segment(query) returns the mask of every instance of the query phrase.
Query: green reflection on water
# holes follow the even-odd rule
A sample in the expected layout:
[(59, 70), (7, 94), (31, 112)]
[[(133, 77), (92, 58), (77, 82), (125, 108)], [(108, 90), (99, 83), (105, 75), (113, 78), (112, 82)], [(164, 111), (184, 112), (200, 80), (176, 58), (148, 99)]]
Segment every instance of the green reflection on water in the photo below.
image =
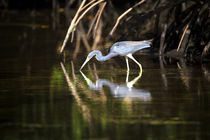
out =
[[(172, 139), (177, 137), (177, 133), (175, 133), (178, 129), (180, 125), (197, 127), (202, 124), (197, 120), (188, 120), (188, 117), (185, 117), (186, 113), (182, 108), (186, 108), (184, 104), (178, 107), (180, 111), (174, 113), (166, 110), (159, 109), (155, 110), (158, 106), (169, 105), (168, 107), (170, 108), (170, 101), (165, 101), (162, 103), (158, 101), (160, 99), (155, 98), (155, 101), (153, 103), (149, 102), (145, 102), (137, 100), (127, 100), (120, 98), (115, 98), (111, 96), (111, 91), (105, 87), (99, 91), (95, 91), (89, 92), (91, 91), (81, 78), (81, 75), (78, 73), (68, 77), (75, 77), (75, 84), (71, 83), (78, 91), (79, 96), (76, 96), (80, 102), (76, 101), (79, 108), (86, 108), (86, 111), (81, 111), (84, 118), (88, 124), (88, 130), (93, 131), (95, 126), (98, 129), (97, 133), (92, 134), (95, 135), (100, 134), (100, 130), (102, 130), (102, 134), (110, 135), (106, 132), (108, 132), (111, 124), (111, 129), (115, 135), (115, 139), (123, 139), (124, 134), (130, 128), (131, 130), (138, 131), (140, 126), (147, 126), (151, 129), (152, 128), (157, 129), (161, 128), (167, 129), (166, 134), (168, 138)], [(191, 95), (183, 95), (184, 103), (186, 98), (187, 99), (185, 104), (191, 104), (194, 102), (188, 97)], [(92, 76), (91, 71), (86, 75)], [(183, 133), (182, 136), (188, 135), (187, 133)], [(82, 90), (76, 86), (82, 87), (84, 89)], [(162, 96), (160, 100), (165, 100)], [(124, 137), (125, 138), (132, 137), (132, 134), (131, 136)], [(149, 140), (150, 134), (146, 134), (149, 136), (148, 138)], [(179, 103), (173, 102), (179, 105)], [(96, 123), (100, 125), (96, 126)], [(128, 127), (132, 125), (134, 127)], [(176, 99), (179, 100), (179, 97)], [(134, 134), (133, 137), (136, 137)], [(153, 106), (153, 104), (157, 106)], [(154, 107), (154, 109), (150, 108)], [(89, 113), (87, 116), (87, 112)], [(84, 129), (84, 127), (80, 129)]]
[[(210, 90), (207, 84), (210, 83), (197, 72), (201, 69), (190, 69), (177, 71), (173, 68), (166, 68), (165, 72), (167, 80), (167, 88), (162, 79), (162, 73), (159, 69), (151, 67), (146, 67), (141, 78), (132, 87), (136, 89), (143, 89), (151, 92), (151, 100), (142, 100), (135, 98), (126, 98), (114, 96), (109, 86), (105, 85), (100, 90), (92, 90), (78, 71), (74, 69), (72, 64), (64, 64), (68, 79), (64, 73), (60, 63), (55, 63), (47, 69), (36, 69), (29, 75), (23, 75), (15, 78), (11, 77), (0, 81), (3, 88), (2, 83), (7, 87), (12, 83), (16, 83), (16, 87), (11, 88), (1, 93), (1, 106), (7, 107), (0, 109), (2, 124), (0, 134), (9, 139), (28, 139), (29, 136), (35, 139), (100, 139), (166, 139), (195, 139), (193, 138), (202, 139), (208, 137), (209, 119), (210, 113), (208, 109), (209, 104), (208, 100)], [(112, 70), (111, 74), (109, 68), (103, 67), (97, 70), (84, 70), (85, 75), (92, 80), (93, 83), (102, 78), (113, 85), (126, 85), (126, 69)], [(139, 72), (134, 70), (130, 74), (129, 80), (135, 79)], [(182, 76), (188, 76), (188, 86), (185, 85)], [(189, 76), (191, 71), (194, 70), (194, 76)], [(182, 75), (178, 73), (184, 71)]]

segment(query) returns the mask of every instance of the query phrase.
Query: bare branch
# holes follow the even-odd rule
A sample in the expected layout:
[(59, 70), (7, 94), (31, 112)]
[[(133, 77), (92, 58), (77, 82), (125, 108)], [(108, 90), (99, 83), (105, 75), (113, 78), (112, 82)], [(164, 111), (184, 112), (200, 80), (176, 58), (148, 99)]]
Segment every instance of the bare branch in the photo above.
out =
[(95, 22), (96, 21), (100, 11), (100, 10), (99, 8), (95, 16), (94, 17), (94, 18), (91, 22), (91, 24), (88, 30), (87, 36), (88, 34), (88, 37), (92, 29)]
[(61, 48), (60, 53), (62, 53), (64, 48), (65, 47), (68, 40), (69, 36), (72, 31), (74, 31), (76, 26), (75, 27), (75, 22), (81, 10), (81, 9), (85, 3), (86, 1), (87, 0), (83, 0), (81, 4), (74, 17), (71, 22), (71, 23), (69, 27), (66, 35)]
[(208, 50), (210, 50), (210, 40), (207, 45), (204, 47), (201, 57), (203, 59), (207, 54)]
[(177, 53), (180, 49), (180, 47), (184, 38), (184, 37), (189, 26), (189, 23), (188, 23), (185, 28), (180, 40), (177, 50)]
[(97, 0), (93, 0), (91, 1), (83, 7), (80, 9), (80, 13), (82, 11), (94, 2)]
[[(76, 27), (77, 26), (79, 22), (89, 10), (98, 4), (104, 1), (105, 0), (99, 0), (96, 2), (95, 1), (96, 0), (93, 0), (87, 4), (83, 7), (84, 3), (85, 5), (86, 0), (83, 0), (73, 19), (71, 22), (70, 26), (69, 27), (66, 35), (61, 48), (60, 53), (62, 53), (64, 49), (64, 46), (65, 48), (67, 42), (69, 38), (69, 35), (73, 32), (75, 31)], [(79, 13), (87, 7), (88, 5), (89, 7), (82, 13), (83, 14), (79, 16)], [(72, 36), (72, 42), (73, 40), (73, 34)], [(94, 3), (92, 2), (94, 2), (96, 3)], [(93, 5), (90, 5), (91, 4)]]
[(127, 10), (117, 18), (117, 20), (114, 26), (109, 34), (110, 35), (112, 36), (113, 33), (116, 29), (121, 19), (125, 16), (136, 7), (140, 5), (146, 1), (147, 0), (143, 0), (139, 2), (132, 7)]
[(95, 38), (96, 31), (98, 27), (101, 16), (104, 9), (104, 7), (105, 7), (107, 2), (105, 2), (101, 5), (98, 17), (94, 28), (94, 36)]
[(104, 1), (105, 0), (100, 0), (96, 2), (87, 8), (77, 20), (75, 23), (75, 25), (76, 27), (79, 22), (89, 10), (98, 4)]

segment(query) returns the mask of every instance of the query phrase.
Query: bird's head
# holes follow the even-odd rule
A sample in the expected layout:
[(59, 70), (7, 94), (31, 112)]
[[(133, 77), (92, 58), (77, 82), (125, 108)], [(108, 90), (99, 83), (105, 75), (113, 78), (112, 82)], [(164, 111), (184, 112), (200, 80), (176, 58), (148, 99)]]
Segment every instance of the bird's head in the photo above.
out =
[(81, 70), (90, 59), (99, 53), (99, 51), (97, 50), (90, 52), (87, 57), (85, 61), (82, 65), (80, 69)]

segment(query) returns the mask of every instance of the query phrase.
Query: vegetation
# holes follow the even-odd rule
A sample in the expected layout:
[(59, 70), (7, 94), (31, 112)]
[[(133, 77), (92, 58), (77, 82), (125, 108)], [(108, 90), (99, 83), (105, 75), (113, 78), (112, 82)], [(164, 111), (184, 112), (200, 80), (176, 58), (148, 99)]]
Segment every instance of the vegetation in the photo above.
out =
[[(53, 1), (45, 0), (42, 1), (34, 0), (30, 3), (25, 0), (21, 2), (8, 0), (0, 0), (0, 9), (25, 8), (31, 8), (38, 9), (43, 7), (52, 9), (53, 25), (54, 29), (56, 24), (60, 22), (59, 12), (63, 11), (67, 19), (71, 21), (64, 40), (61, 47), (59, 49), (59, 53), (62, 53), (69, 38), (73, 41), (75, 34), (76, 36), (76, 47), (73, 55), (74, 59), (79, 51), (79, 43), (81, 39), (85, 46), (85, 50), (89, 51), (97, 48), (104, 49), (112, 44), (106, 44), (108, 39), (115, 39), (111, 41), (113, 42), (121, 40), (135, 40), (154, 39), (153, 44), (153, 52), (162, 55), (179, 58), (183, 58), (188, 61), (193, 62), (201, 62), (210, 61), (210, 38), (210, 18), (209, 0), (178, 0), (174, 1), (160, 0), (133, 0), (129, 1), (123, 0), (119, 2), (118, 0), (51, 0)], [(66, 16), (73, 14), (69, 11), (73, 9), (77, 9), (74, 16)], [(103, 44), (104, 48), (100, 48), (99, 43)], [(108, 28), (107, 24), (112, 27), (113, 28)], [(31, 15), (34, 15), (33, 11)]]
[[(156, 51), (161, 55), (167, 55), (172, 56), (178, 58), (184, 58), (192, 62), (195, 61), (209, 61), (210, 35), (210, 21), (209, 14), (210, 16), (209, 2), (206, 0), (201, 1), (191, 0), (186, 0), (170, 1), (160, 0), (156, 1), (152, 0), (143, 0), (138, 2), (126, 10), (118, 17), (109, 34), (111, 37), (118, 26), (122, 26), (126, 23), (126, 28), (119, 38), (120, 41), (126, 38), (130, 35), (137, 34), (138, 39), (144, 39), (145, 34), (141, 34), (146, 32), (138, 25), (146, 26), (145, 23), (144, 21), (150, 21), (146, 23), (147, 24), (151, 24), (150, 29), (150, 33), (149, 37), (154, 39), (153, 45), (154, 51)], [(78, 9), (73, 19), (72, 20), (60, 51), (62, 53), (70, 34), (72, 35), (72, 40), (73, 42), (74, 33), (77, 28), (78, 24), (82, 19), (87, 12), (98, 5), (99, 5), (98, 11), (97, 11), (89, 28), (88, 35), (95, 24), (93, 36), (95, 36), (100, 20), (103, 20), (101, 15), (104, 14), (104, 8), (107, 4), (107, 1), (101, 0), (93, 0), (88, 3), (86, 0), (83, 0)], [(122, 23), (121, 25), (118, 23)]]

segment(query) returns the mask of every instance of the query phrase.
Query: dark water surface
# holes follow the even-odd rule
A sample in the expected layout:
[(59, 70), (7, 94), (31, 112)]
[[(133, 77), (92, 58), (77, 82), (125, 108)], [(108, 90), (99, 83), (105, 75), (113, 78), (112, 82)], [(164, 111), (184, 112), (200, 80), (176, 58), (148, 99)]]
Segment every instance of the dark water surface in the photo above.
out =
[[(0, 60), (0, 133), (1, 139), (6, 140), (14, 139), (21, 140), (26, 140), (30, 139), (39, 140), (50, 140), (54, 139), (77, 140), (81, 139), (100, 140), (116, 139), (120, 140), (127, 139), (146, 139), (151, 140), (155, 139), (180, 140), (184, 139), (191, 140), (201, 140), (210, 138), (210, 75), (210, 65), (208, 64), (190, 66), (181, 61), (175, 61), (168, 58), (166, 64), (159, 56), (139, 55), (139, 54), (133, 56), (143, 65), (143, 72), (142, 77), (138, 77), (139, 71), (135, 63), (129, 60), (131, 69), (129, 75), (129, 84), (126, 84), (126, 64), (124, 58), (116, 58), (103, 63), (92, 61), (83, 69), (83, 75), (78, 70), (85, 59), (87, 54), (84, 50), (78, 55), (77, 60), (70, 59), (66, 60), (60, 59), (56, 54), (55, 48), (62, 40), (66, 30), (52, 31), (50, 23), (43, 23), (50, 26), (40, 26), (38, 21), (31, 25), (25, 24), (21, 21), (12, 24), (9, 19), (0, 24), (0, 39), (1, 43)], [(132, 88), (131, 80), (136, 80)]]

